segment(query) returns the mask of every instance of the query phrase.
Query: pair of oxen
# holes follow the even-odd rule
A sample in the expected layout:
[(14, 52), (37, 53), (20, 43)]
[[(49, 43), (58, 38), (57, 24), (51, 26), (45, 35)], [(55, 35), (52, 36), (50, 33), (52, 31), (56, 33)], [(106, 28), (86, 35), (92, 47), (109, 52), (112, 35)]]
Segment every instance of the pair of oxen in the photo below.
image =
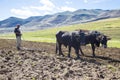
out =
[(62, 52), (62, 49), (61, 48), (63, 44), (65, 47), (68, 47), (68, 57), (72, 57), (70, 55), (71, 51), (71, 47), (73, 47), (75, 50), (75, 52), (77, 56), (77, 58), (80, 58), (79, 49), (82, 55), (84, 55), (84, 54), (81, 48), (82, 44), (83, 45), (91, 44), (93, 55), (94, 58), (95, 56), (95, 49), (96, 45), (98, 48), (100, 45), (100, 44), (105, 48), (107, 48), (107, 41), (111, 39), (111, 38), (98, 31), (81, 30), (77, 30), (73, 31), (69, 31), (71, 32), (67, 31), (60, 31), (56, 33), (56, 54), (59, 53), (57, 54), (65, 56), (64, 55)]

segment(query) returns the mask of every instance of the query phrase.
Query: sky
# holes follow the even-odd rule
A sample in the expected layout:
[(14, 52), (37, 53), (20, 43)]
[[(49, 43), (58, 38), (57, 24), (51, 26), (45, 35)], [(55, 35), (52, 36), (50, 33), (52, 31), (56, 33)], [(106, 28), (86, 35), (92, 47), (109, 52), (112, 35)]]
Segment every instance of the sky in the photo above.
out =
[(27, 18), (31, 16), (43, 16), (48, 14), (52, 14), (65, 11), (74, 11), (80, 9), (101, 9), (106, 10), (110, 9), (108, 10), (115, 9), (120, 9), (120, 0), (0, 0), (0, 20), (2, 20), (6, 19), (10, 17), (14, 17), (23, 18), (23, 19)]

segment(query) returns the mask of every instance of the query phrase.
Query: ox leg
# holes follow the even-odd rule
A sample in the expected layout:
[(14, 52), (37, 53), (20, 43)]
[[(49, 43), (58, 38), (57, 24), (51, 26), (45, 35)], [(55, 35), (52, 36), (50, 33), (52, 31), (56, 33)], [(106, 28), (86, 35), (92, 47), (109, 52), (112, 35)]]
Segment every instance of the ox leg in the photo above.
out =
[(91, 44), (93, 53), (93, 57), (95, 57), (95, 48), (94, 44)]
[(58, 43), (56, 43), (56, 55), (58, 51)]
[(59, 46), (59, 55), (65, 56), (63, 55), (65, 54), (63, 54), (61, 49), (62, 45), (60, 43)]
[(83, 50), (82, 52), (81, 46), (79, 49), (82, 55), (84, 55)]
[(71, 46), (69, 46), (68, 55), (69, 59), (71, 56), (70, 57), (71, 50)]
[(76, 47), (75, 52), (77, 56), (77, 59), (81, 58), (80, 57), (79, 52), (79, 48), (77, 48)]

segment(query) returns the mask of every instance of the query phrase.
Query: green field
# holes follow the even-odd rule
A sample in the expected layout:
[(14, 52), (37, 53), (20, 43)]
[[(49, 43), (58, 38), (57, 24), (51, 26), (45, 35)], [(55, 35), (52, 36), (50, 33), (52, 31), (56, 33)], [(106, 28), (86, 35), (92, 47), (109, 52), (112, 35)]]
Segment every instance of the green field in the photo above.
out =
[[(114, 18), (110, 19), (107, 19), (93, 22), (78, 24), (67, 26), (59, 27), (51, 28), (43, 30), (34, 31), (28, 32), (23, 32), (22, 39), (24, 40), (33, 41), (46, 42), (55, 43), (55, 36), (56, 32), (58, 32), (60, 30), (65, 30), (70, 31), (78, 29), (82, 29), (93, 30), (97, 30), (111, 37), (112, 39), (108, 42), (108, 46), (111, 47), (116, 47), (120, 48), (120, 18)], [(1, 33), (0, 38), (11, 39), (15, 39), (15, 35), (13, 34), (2, 34)]]

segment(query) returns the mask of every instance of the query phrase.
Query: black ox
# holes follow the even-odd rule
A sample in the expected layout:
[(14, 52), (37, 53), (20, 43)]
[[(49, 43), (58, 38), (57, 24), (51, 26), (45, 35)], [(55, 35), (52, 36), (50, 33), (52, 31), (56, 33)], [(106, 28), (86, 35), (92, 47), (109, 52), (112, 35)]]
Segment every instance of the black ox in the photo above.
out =
[(69, 50), (68, 48), (68, 57), (70, 57), (71, 48), (72, 46), (75, 50), (75, 54), (76, 52), (77, 58), (81, 57), (79, 56), (80, 42), (80, 35), (79, 31), (67, 32), (69, 31), (59, 31), (56, 35), (56, 54), (59, 50), (59, 55), (63, 55), (64, 56), (61, 49), (62, 43), (66, 48), (68, 45)]
[[(62, 44), (67, 47), (68, 45), (68, 57), (70, 57), (71, 48), (72, 46), (75, 50), (77, 57), (78, 59), (79, 57), (79, 49), (82, 55), (84, 55), (81, 48), (81, 42), (83, 42), (83, 41), (80, 40), (84, 40), (84, 44), (84, 45), (91, 44), (92, 49), (94, 58), (95, 56), (95, 46), (99, 47), (100, 46), (100, 42), (104, 48), (107, 48), (107, 41), (111, 38), (109, 38), (106, 36), (97, 31), (93, 31), (89, 32), (91, 31), (86, 32), (79, 30), (81, 31), (75, 31), (71, 32), (65, 31), (59, 31), (56, 35), (56, 54), (59, 50), (59, 55), (63, 55), (61, 48)], [(81, 37), (81, 32), (85, 33), (84, 34), (84, 37)], [(82, 39), (83, 38), (85, 39)]]
[[(99, 47), (101, 43), (102, 45), (102, 47), (107, 48), (107, 44), (108, 40), (112, 39), (111, 38), (97, 31), (87, 31), (87, 32), (83, 30), (79, 30), (85, 33), (84, 40), (85, 44), (83, 45), (91, 44), (93, 55), (94, 58), (95, 56), (95, 48), (96, 46)], [(80, 46), (80, 50), (82, 54), (83, 55), (84, 55), (81, 48)]]

